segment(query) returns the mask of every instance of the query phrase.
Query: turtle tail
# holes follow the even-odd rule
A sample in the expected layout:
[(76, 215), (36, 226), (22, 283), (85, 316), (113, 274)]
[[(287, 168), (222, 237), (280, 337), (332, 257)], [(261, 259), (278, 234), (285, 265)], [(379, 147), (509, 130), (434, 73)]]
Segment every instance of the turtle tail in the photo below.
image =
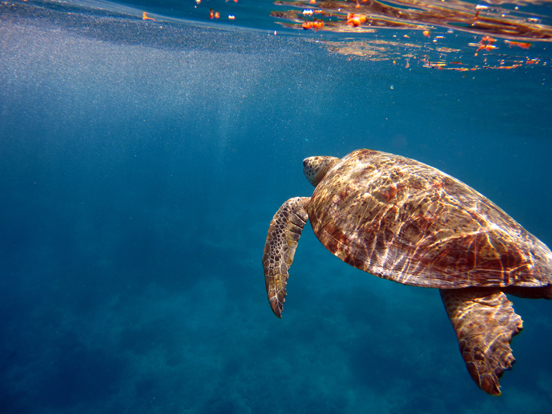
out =
[(265, 278), (266, 288), (270, 305), (275, 315), (280, 318), (283, 310), (283, 304), (285, 300), (287, 280), (289, 276), (288, 272), (289, 268), (293, 262), (295, 251), (304, 226), (308, 219), (308, 214), (306, 208), (311, 199), (307, 197), (297, 197), (288, 200), (281, 206), (274, 216), (270, 224), (267, 236), (262, 260)]

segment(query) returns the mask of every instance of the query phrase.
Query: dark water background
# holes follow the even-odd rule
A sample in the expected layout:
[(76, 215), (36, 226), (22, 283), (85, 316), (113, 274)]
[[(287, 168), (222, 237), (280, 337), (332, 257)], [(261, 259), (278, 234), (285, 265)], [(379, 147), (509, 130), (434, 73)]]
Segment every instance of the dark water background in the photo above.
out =
[(466, 74), (346, 59), (302, 38), (247, 31), (226, 31), (182, 25), (159, 25), (122, 19), (84, 18), (48, 11), (0, 8), (0, 413), (493, 413), (549, 413), (552, 402), (552, 303), (514, 298), (515, 310), (523, 317), (525, 329), (512, 343), (517, 365), (501, 379), (503, 397), (493, 398), (480, 391), (469, 377), (437, 291), (403, 286), (376, 278), (349, 267), (327, 252), (306, 227), (291, 272), (283, 320), (274, 318), (266, 301), (261, 258), (268, 223), (280, 204), (292, 196), (309, 196), (313, 190), (302, 174), (302, 158), (314, 155), (342, 156), (361, 147), (393, 152), (425, 162), (459, 178), (486, 195), (547, 244), (552, 245), (551, 67), (525, 67), (512, 71), (480, 71)]

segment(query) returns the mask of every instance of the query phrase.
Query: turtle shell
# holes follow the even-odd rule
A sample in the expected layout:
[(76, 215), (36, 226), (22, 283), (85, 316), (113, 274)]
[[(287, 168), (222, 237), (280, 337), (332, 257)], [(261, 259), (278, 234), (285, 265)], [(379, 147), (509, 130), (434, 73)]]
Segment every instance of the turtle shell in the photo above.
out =
[(465, 184), (436, 169), (411, 159), (371, 150), (357, 150), (341, 159), (326, 175), (316, 188), (308, 208), (309, 219), (317, 238), (335, 255), (350, 265), (377, 276), (405, 284), (443, 289), (473, 286), (515, 286), (536, 287), (550, 284), (552, 271), (552, 254), (548, 247), (527, 231), (491, 201)]

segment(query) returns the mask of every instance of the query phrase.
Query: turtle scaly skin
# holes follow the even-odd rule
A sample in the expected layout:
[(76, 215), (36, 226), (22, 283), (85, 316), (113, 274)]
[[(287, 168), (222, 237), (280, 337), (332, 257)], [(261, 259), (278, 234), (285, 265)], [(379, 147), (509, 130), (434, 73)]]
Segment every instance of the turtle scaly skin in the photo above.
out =
[(507, 298), (505, 294), (498, 289), (465, 288), (457, 290), (453, 289), (440, 290), (441, 296), (450, 320), (457, 335), (461, 354), (472, 378), (478, 386), (491, 395), (500, 395), (499, 380), (505, 370), (510, 370), (515, 361), (510, 346), (511, 339), (522, 330), (522, 321), (520, 316), (515, 313), (512, 304)]
[(511, 339), (522, 330), (522, 322), (504, 293), (529, 298), (552, 298), (552, 253), (547, 246), (527, 231), (491, 201), (465, 184), (434, 168), (407, 158), (371, 150), (357, 150), (340, 159), (333, 157), (310, 157), (303, 161), (306, 178), (316, 187), (311, 198), (301, 197), (291, 199), (282, 205), (271, 222), (263, 255), (263, 264), (268, 297), (273, 312), (280, 318), (285, 298), (288, 273), (303, 228), (309, 218), (315, 235), (328, 250), (348, 264), (371, 274), (403, 284), (440, 289), (443, 302), (458, 339), (462, 356), (473, 379), (480, 388), (492, 395), (500, 395), (498, 379), (515, 361), (510, 348)]
[(298, 242), (301, 236), (302, 230), (308, 219), (308, 216), (305, 209), (311, 199), (304, 197), (297, 197), (289, 200), (284, 203), (273, 217), (268, 232), (263, 257), (263, 265), (265, 272), (265, 282), (271, 308), (276, 316), (281, 317), (286, 294), (286, 287), (288, 276), (288, 270), (292, 263)]

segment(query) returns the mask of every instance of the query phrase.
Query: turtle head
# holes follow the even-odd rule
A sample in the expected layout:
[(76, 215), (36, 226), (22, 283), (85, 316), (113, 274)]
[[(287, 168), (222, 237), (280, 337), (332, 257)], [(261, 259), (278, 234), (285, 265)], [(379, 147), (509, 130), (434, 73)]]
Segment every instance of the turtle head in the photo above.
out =
[(316, 187), (322, 180), (326, 174), (340, 159), (335, 157), (325, 156), (316, 156), (312, 157), (309, 157), (303, 160), (303, 171), (306, 177), (311, 184)]

